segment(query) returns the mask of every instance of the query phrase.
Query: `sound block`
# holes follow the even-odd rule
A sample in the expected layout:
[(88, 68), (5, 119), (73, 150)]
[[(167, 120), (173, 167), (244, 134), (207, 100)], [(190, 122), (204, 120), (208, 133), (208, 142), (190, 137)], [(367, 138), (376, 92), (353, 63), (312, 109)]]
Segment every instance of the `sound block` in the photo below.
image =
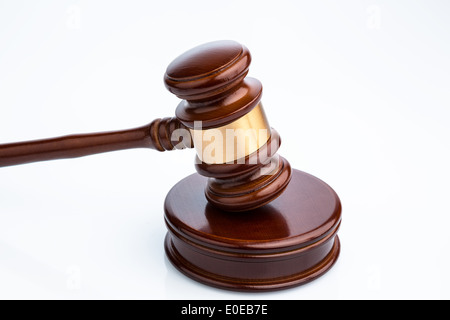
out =
[(340, 244), (337, 234), (341, 219), (341, 205), (338, 196), (326, 183), (311, 175), (294, 169), (291, 181), (282, 195), (269, 204), (255, 210), (244, 212), (227, 212), (217, 209), (208, 203), (204, 195), (207, 179), (197, 174), (190, 175), (174, 186), (167, 196), (165, 203), (165, 220), (168, 230), (165, 241), (165, 253), (174, 266), (187, 276), (205, 284), (225, 289), (244, 291), (265, 291), (282, 289), (303, 284), (321, 276), (333, 266), (340, 254)]

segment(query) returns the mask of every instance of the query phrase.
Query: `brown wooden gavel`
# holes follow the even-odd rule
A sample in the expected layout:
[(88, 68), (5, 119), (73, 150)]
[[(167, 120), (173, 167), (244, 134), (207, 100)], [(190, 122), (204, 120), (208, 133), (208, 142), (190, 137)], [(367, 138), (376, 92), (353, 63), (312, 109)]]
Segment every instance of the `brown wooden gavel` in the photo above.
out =
[(188, 276), (203, 283), (221, 288), (250, 291), (261, 290), (277, 290), (306, 283), (322, 275), (334, 265), (340, 253), (340, 243), (337, 234), (341, 221), (341, 204), (338, 196), (327, 184), (310, 174), (291, 168), (287, 160), (277, 155), (281, 142), (279, 134), (270, 126), (261, 103), (262, 85), (258, 80), (246, 77), (252, 57), (246, 47), (234, 41), (216, 41), (195, 47), (176, 58), (167, 68), (164, 79), (167, 89), (181, 99), (173, 118), (157, 119), (145, 126), (121, 131), (69, 136), (45, 140), (0, 145), (0, 167), (55, 159), (70, 158), (130, 148), (148, 148), (162, 151), (194, 147), (197, 154), (195, 164), (197, 172), (179, 181), (168, 193), (164, 205), (164, 219), (168, 230), (165, 240), (166, 255), (176, 268)]
[[(291, 169), (289, 164), (284, 158), (278, 157), (276, 153), (280, 145), (280, 138), (276, 131), (270, 128), (261, 103), (262, 85), (257, 79), (246, 78), (251, 60), (251, 55), (246, 47), (234, 41), (217, 41), (195, 47), (176, 58), (168, 67), (164, 78), (165, 84), (169, 91), (183, 99), (176, 109), (176, 117), (157, 119), (147, 125), (134, 129), (110, 132), (66, 136), (57, 138), (0, 145), (0, 167), (57, 159), (72, 158), (100, 153), (133, 148), (147, 148), (162, 151), (195, 147), (197, 151), (196, 169), (200, 174), (209, 178), (209, 182), (205, 192), (208, 201), (219, 208), (231, 211), (241, 211), (257, 208), (273, 200), (283, 192), (291, 178)], [(207, 152), (211, 148), (210, 137), (228, 147), (223, 149), (217, 147), (211, 152)], [(233, 133), (230, 143), (229, 131)], [(238, 141), (244, 139), (244, 145)]]

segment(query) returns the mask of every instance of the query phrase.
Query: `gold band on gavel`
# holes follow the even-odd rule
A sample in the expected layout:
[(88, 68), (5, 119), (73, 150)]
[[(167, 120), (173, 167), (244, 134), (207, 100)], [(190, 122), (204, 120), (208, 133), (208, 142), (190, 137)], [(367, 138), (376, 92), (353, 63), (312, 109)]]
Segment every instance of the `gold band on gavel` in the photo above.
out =
[(270, 127), (261, 103), (250, 112), (233, 122), (221, 127), (214, 128), (203, 130), (201, 128), (201, 123), (197, 124), (191, 131), (195, 148), (199, 159), (205, 163), (210, 164), (238, 163), (242, 159), (261, 148), (268, 140), (271, 134)]

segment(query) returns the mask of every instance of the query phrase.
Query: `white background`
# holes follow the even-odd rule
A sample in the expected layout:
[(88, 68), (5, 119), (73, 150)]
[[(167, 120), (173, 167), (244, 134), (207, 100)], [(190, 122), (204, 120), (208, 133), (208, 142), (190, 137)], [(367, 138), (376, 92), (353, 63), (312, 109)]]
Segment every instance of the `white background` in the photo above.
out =
[(280, 154), (287, 158), (293, 167), (313, 174), (331, 185), (340, 196), (343, 204), (343, 221), (339, 234), (342, 244), (341, 256), (335, 267), (324, 276), (307, 285), (279, 292), (258, 294), (238, 293), (211, 288), (188, 279), (173, 268), (164, 255), (163, 244), (165, 233), (162, 205), (166, 194), (175, 183), (194, 171), (194, 150), (160, 153), (149, 150), (130, 150), (77, 159), (48, 162), (0, 169), (0, 298), (63, 299), (433, 299), (450, 298), (450, 207), (449, 203), (450, 121), (450, 4), (446, 1), (67, 1), (0, 1), (0, 143), (35, 139), (69, 134), (131, 128), (146, 124), (158, 117), (172, 116), (179, 100), (165, 89), (162, 78), (167, 66), (176, 56), (198, 44), (219, 39), (234, 39), (246, 45), (254, 56), (249, 75), (261, 80), (264, 86), (263, 102), (271, 125), (280, 132), (283, 142)]

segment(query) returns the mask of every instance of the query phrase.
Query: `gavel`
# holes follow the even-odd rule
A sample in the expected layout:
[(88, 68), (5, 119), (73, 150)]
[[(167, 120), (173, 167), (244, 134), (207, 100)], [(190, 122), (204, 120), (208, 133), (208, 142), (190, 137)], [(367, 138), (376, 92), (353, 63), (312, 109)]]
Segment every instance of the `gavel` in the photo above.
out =
[[(194, 146), (197, 150), (196, 169), (202, 175), (210, 178), (206, 192), (207, 199), (217, 207), (230, 211), (240, 211), (254, 209), (272, 201), (285, 189), (291, 177), (291, 169), (289, 163), (282, 157), (276, 164), (273, 158), (280, 144), (280, 138), (276, 131), (270, 128), (261, 103), (262, 85), (257, 79), (246, 78), (251, 60), (250, 53), (246, 47), (232, 41), (220, 41), (203, 45), (187, 52), (173, 61), (168, 67), (164, 78), (167, 89), (183, 100), (176, 109), (176, 117), (157, 119), (145, 126), (129, 130), (92, 134), (76, 135), (37, 141), (0, 145), (0, 167), (49, 160), (78, 157), (104, 152), (132, 148), (148, 148), (160, 151), (183, 149)], [(206, 137), (222, 138), (211, 143)], [(215, 156), (207, 152), (209, 146)]]
[(234, 41), (223, 40), (202, 44), (178, 56), (167, 68), (164, 78), (166, 88), (181, 99), (173, 117), (157, 119), (142, 127), (119, 131), (74, 135), (49, 139), (0, 145), (0, 167), (50, 160), (80, 157), (105, 152), (134, 148), (148, 148), (160, 151), (180, 150), (190, 148), (196, 149), (195, 165), (196, 173), (180, 181), (167, 195), (164, 208), (168, 231), (165, 242), (166, 253), (170, 260), (181, 272), (198, 281), (217, 287), (236, 290), (274, 290), (302, 284), (318, 277), (330, 269), (339, 256), (340, 245), (337, 233), (341, 219), (341, 203), (335, 192), (322, 181), (306, 173), (292, 169), (288, 161), (277, 154), (281, 143), (280, 134), (270, 126), (261, 102), (262, 84), (256, 79), (247, 77), (252, 56), (246, 46)]

